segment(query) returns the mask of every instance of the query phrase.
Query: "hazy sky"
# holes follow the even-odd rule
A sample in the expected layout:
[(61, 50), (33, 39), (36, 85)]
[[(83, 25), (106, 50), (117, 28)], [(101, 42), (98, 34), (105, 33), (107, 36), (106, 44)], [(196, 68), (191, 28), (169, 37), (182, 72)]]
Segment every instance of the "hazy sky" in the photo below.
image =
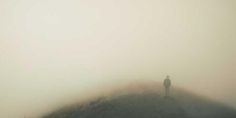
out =
[(21, 118), (25, 115), (29, 117), (40, 113), (46, 109), (52, 109), (58, 107), (64, 101), (74, 99), (75, 96), (85, 96), (92, 91), (99, 90), (99, 87), (122, 83), (137, 79), (155, 80), (162, 81), (168, 73), (174, 84), (194, 92), (228, 104), (236, 108), (236, 35), (236, 0), (0, 0), (0, 118)]

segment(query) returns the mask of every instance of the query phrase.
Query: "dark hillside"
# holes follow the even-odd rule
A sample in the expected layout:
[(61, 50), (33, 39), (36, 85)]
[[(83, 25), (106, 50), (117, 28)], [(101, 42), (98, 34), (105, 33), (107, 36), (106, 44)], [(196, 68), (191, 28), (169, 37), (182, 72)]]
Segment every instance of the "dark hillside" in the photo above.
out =
[(42, 118), (236, 118), (236, 112), (235, 110), (218, 103), (202, 98), (180, 90), (175, 91), (172, 97), (163, 97), (159, 92), (155, 91), (132, 92), (128, 94), (125, 94), (113, 97), (106, 97), (95, 100), (85, 105), (80, 105), (64, 108), (53, 113), (47, 115)]

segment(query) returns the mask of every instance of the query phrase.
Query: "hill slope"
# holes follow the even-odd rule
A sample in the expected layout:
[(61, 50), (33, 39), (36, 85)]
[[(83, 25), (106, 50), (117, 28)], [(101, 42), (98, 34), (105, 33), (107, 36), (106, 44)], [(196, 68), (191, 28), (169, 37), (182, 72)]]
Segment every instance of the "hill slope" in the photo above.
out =
[(121, 95), (109, 97), (101, 98), (88, 103), (83, 105), (77, 105), (61, 109), (53, 113), (47, 115), (42, 118), (236, 118), (236, 112), (235, 110), (218, 103), (199, 97), (190, 94), (183, 91), (175, 91), (175, 94), (173, 94), (173, 97), (165, 97), (161, 96), (159, 92), (155, 91), (145, 91), (141, 92), (133, 92)]

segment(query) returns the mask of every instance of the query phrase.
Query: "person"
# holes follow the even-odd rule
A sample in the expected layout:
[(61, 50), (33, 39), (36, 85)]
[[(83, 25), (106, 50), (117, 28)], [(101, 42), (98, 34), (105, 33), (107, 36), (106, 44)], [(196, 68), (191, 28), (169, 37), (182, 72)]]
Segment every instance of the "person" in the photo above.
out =
[(171, 81), (169, 75), (167, 75), (167, 77), (165, 79), (163, 85), (164, 83), (165, 91), (165, 95), (166, 97), (169, 96), (170, 92)]

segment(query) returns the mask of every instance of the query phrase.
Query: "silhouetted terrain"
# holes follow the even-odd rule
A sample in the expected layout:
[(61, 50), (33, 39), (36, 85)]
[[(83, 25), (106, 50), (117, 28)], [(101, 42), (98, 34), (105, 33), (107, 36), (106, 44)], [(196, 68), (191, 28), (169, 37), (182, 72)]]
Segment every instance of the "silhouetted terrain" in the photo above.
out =
[(184, 91), (180, 90), (176, 90), (172, 91), (175, 92), (172, 97), (164, 97), (161, 93), (156, 91), (152, 91), (132, 92), (115, 96), (108, 97), (104, 97), (82, 105), (78, 105), (67, 107), (45, 116), (42, 118), (236, 118), (236, 111), (219, 103), (214, 102), (201, 97), (196, 96)]

